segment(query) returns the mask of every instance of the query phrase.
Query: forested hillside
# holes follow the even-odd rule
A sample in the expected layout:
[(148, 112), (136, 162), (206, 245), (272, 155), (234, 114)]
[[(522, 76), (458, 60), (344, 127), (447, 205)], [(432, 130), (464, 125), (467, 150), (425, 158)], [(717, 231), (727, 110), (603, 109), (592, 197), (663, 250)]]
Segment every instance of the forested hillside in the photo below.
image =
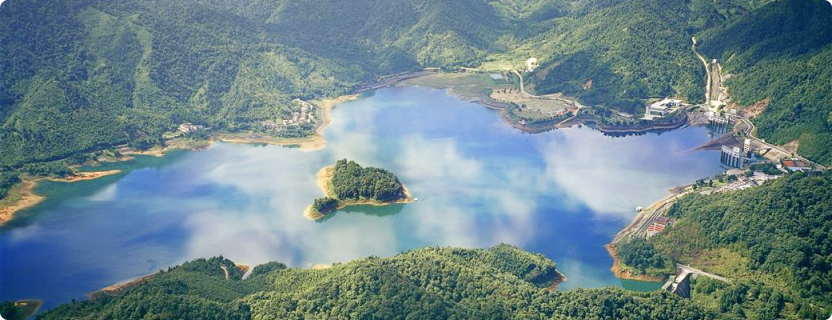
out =
[[(59, 159), (81, 152), (127, 143), (140, 149), (162, 143), (162, 134), (187, 121), (222, 131), (257, 131), (261, 122), (286, 120), (299, 107), (291, 101), (339, 95), (383, 75), (430, 67), (452, 70), (485, 64), (519, 66), (530, 56), (540, 59), (541, 67), (526, 78), (530, 88), (539, 93), (561, 92), (578, 97), (584, 104), (609, 106), (637, 114), (647, 97), (676, 96), (700, 103), (704, 98), (705, 71), (691, 50), (693, 35), (702, 39), (702, 49), (709, 57), (722, 59), (735, 78), (728, 82), (737, 101), (747, 105), (770, 97), (770, 108), (759, 118), (761, 135), (779, 143), (801, 139), (801, 152), (829, 164), (830, 139), (828, 99), (829, 60), (830, 6), (823, 0), (689, 0), (467, 0), (441, 1), (325, 0), (191, 1), (7, 0), (0, 10), (0, 167), (15, 168), (24, 163)], [(308, 127), (292, 135), (312, 132)]]
[(665, 259), (683, 262), (732, 279), (735, 283), (725, 284), (704, 280), (705, 284), (694, 288), (694, 300), (738, 318), (767, 319), (827, 319), (832, 309), (832, 235), (832, 173), (817, 176), (795, 173), (753, 189), (709, 196), (697, 195), (685, 197), (671, 208), (669, 215), (679, 221), (663, 233), (650, 239), (647, 248), (641, 248), (644, 264), (663, 259), (656, 257), (657, 252)]
[(416, 1), (398, 2), (367, 0), (345, 2), (291, 1), (219, 1), (203, 0), (183, 2), (155, 1), (103, 1), (85, 0), (51, 1), (13, 0), (0, 6), (0, 158), (0, 167), (15, 167), (26, 162), (59, 159), (74, 153), (126, 143), (142, 148), (160, 143), (162, 133), (185, 121), (230, 131), (251, 130), (258, 121), (289, 119), (295, 98), (310, 99), (342, 94), (364, 81), (372, 80), (381, 75), (411, 70), (419, 65), (445, 67), (472, 65), (492, 49), (504, 22), (490, 5), (480, 0), (432, 2)]
[(552, 28), (544, 30), (511, 53), (515, 56), (535, 56), (542, 60), (542, 66), (530, 80), (538, 93), (564, 92), (582, 99), (585, 103), (610, 106), (635, 114), (645, 98), (673, 96), (696, 102), (704, 102), (706, 71), (691, 49), (693, 36), (744, 16), (771, 1), (708, 1), (702, 0), (680, 1), (630, 0), (626, 1), (574, 1), (570, 15), (552, 21)]
[(394, 174), (386, 170), (378, 168), (370, 167), (363, 168), (355, 162), (342, 159), (337, 162), (335, 166), (333, 177), (331, 181), (332, 190), (337, 199), (345, 200), (352, 199), (370, 199), (380, 201), (386, 201), (397, 200), (404, 196), (402, 184)]
[(554, 27), (525, 44), (522, 49), (544, 61), (543, 65), (536, 73), (531, 81), (538, 93), (562, 92), (578, 97), (587, 104), (611, 106), (634, 114), (643, 105), (641, 100), (650, 97), (677, 96), (693, 101), (703, 101), (705, 71), (691, 50), (691, 33), (687, 22), (693, 15), (685, 1), (671, 1), (631, 0), (633, 1), (600, 2), (591, 7), (554, 22)]
[(818, 0), (790, 0), (773, 3), (727, 24), (703, 33), (702, 52), (710, 57), (722, 60), (727, 72), (733, 75), (727, 83), (734, 100), (742, 106), (749, 106), (762, 101), (768, 102), (764, 113), (754, 119), (760, 136), (774, 143), (783, 144), (800, 139), (799, 153), (824, 164), (832, 164), (832, 80), (832, 7), (829, 2)]
[(634, 293), (615, 288), (553, 292), (546, 289), (557, 275), (555, 263), (540, 255), (535, 255), (507, 245), (501, 245), (487, 250), (477, 249), (428, 248), (407, 252), (391, 258), (367, 258), (321, 270), (288, 268), (280, 262), (257, 266), (249, 279), (241, 280), (239, 273), (233, 273), (230, 280), (225, 280), (220, 265), (233, 269), (233, 262), (219, 258), (194, 261), (162, 273), (115, 296), (64, 305), (40, 315), (37, 319), (97, 319), (102, 318), (125, 319), (255, 319), (528, 319), (532, 318), (583, 319), (714, 319), (715, 315), (704, 311), (688, 301), (665, 293)]

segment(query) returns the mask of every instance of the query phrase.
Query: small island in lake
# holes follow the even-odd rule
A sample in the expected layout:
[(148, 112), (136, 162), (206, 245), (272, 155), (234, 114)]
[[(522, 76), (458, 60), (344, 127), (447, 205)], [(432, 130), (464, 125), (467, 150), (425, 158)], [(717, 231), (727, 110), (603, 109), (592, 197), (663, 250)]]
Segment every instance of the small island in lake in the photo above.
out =
[(338, 161), (335, 165), (323, 168), (318, 174), (318, 183), (325, 193), (325, 197), (317, 199), (305, 209), (304, 216), (312, 220), (318, 220), (339, 209), (354, 205), (386, 205), (408, 203), (415, 201), (407, 189), (393, 173), (383, 169), (371, 167), (364, 168), (355, 162), (344, 159)]

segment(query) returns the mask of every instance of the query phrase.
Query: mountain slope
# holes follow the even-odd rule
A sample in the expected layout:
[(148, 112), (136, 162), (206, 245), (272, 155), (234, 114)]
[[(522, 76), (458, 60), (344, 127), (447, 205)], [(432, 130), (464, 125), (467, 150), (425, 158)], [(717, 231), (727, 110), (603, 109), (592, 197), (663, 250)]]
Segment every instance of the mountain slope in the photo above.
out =
[(650, 239), (650, 246), (666, 257), (733, 279), (733, 284), (706, 283), (701, 286), (694, 285), (693, 300), (738, 317), (758, 319), (826, 319), (832, 310), (832, 248), (832, 173), (812, 176), (797, 172), (754, 189), (714, 195), (696, 195), (683, 198), (671, 208), (669, 215), (678, 220), (667, 231)]
[(342, 94), (379, 76), (433, 66), (452, 71), (461, 66), (474, 67), (488, 60), (517, 66), (530, 57), (539, 57), (542, 66), (527, 79), (529, 88), (539, 93), (563, 92), (591, 105), (602, 105), (637, 114), (648, 97), (676, 96), (698, 103), (704, 99), (705, 71), (691, 50), (691, 37), (696, 35), (708, 57), (720, 58), (735, 77), (728, 83), (737, 102), (747, 105), (769, 98), (770, 108), (758, 118), (760, 135), (780, 144), (800, 138), (802, 153), (828, 164), (831, 139), (828, 110), (829, 76), (829, 4), (821, 0), (688, 0), (515, 0), (403, 1), (357, 0), (296, 1), (280, 0), (234, 1), (202, 0), (175, 2), (157, 0), (108, 2), (97, 0), (10, 0), (0, 10), (0, 168), (18, 168), (27, 163), (60, 159), (78, 153), (127, 143), (142, 148), (161, 143), (162, 134), (187, 121), (226, 131), (260, 130), (259, 122), (285, 120), (298, 108), (292, 99), (311, 99)]
[(264, 1), (251, 3), (205, 0), (185, 2), (151, 1), (110, 2), (87, 0), (53, 1), (14, 0), (0, 7), (0, 140), (0, 167), (15, 167), (28, 162), (61, 159), (76, 152), (129, 143), (140, 148), (159, 143), (162, 134), (183, 122), (192, 122), (230, 131), (249, 130), (259, 121), (285, 119), (296, 107), (293, 98), (310, 99), (343, 94), (358, 84), (384, 74), (410, 70), (419, 64), (444, 67), (472, 64), (492, 46), (502, 23), (491, 6), (479, 0), (445, 2), (331, 1), (322, 4), (316, 1)]
[[(39, 319), (83, 319), (106, 318), (131, 319), (167, 318), (232, 319), (516, 319), (543, 318), (570, 319), (643, 319), (647, 317), (666, 319), (712, 319), (713, 315), (704, 312), (688, 301), (663, 293), (633, 293), (611, 288), (599, 290), (574, 290), (566, 292), (552, 292), (540, 287), (550, 284), (555, 274), (555, 264), (542, 256), (531, 254), (510, 246), (502, 245), (486, 250), (473, 250), (428, 248), (407, 252), (391, 258), (368, 258), (334, 266), (326, 270), (290, 269), (278, 263), (257, 266), (248, 280), (242, 280), (230, 261), (219, 258), (194, 261), (160, 274), (115, 296), (64, 305), (39, 316)], [(233, 270), (227, 282), (220, 269), (221, 264)]]
[(768, 102), (767, 109), (753, 121), (757, 124), (759, 136), (778, 144), (784, 144), (796, 140), (800, 141), (798, 153), (826, 165), (832, 164), (832, 87), (832, 7), (828, 2), (820, 0), (797, 1), (788, 0), (772, 3), (728, 24), (703, 33), (702, 51), (710, 57), (721, 59), (725, 67), (733, 76), (727, 83), (734, 100), (742, 106), (749, 106), (761, 101)]

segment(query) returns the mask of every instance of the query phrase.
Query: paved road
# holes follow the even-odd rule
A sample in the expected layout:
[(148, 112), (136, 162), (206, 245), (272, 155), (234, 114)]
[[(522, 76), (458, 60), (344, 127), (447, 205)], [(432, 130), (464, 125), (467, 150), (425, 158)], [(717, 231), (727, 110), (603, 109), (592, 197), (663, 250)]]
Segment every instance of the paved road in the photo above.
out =
[[(749, 127), (745, 132), (746, 136), (765, 148), (769, 148), (786, 155), (795, 155), (791, 157), (813, 164), (822, 170), (826, 170), (826, 168), (803, 157), (774, 145), (770, 144), (755, 136), (754, 133), (755, 126), (748, 118), (736, 116)], [(708, 78), (706, 97), (709, 101), (712, 99), (711, 95), (712, 87), (717, 87), (714, 82), (720, 82), (719, 85), (721, 85), (721, 66), (717, 64), (710, 66), (705, 58), (699, 54), (696, 48), (697, 42), (695, 37), (692, 37), (692, 50), (705, 66)], [(716, 68), (715, 72), (712, 72), (711, 67)], [(709, 104), (708, 100), (705, 105)]]
[(524, 86), (524, 79), (521, 73), (517, 70), (512, 70), (512, 72), (516, 74), (519, 77), (520, 87), (521, 94), (529, 96), (531, 96), (530, 94), (526, 93)]
[(226, 266), (222, 266), (220, 267), (224, 273), (225, 279), (226, 280), (230, 280), (229, 274), (228, 270)]
[(821, 170), (826, 170), (827, 168), (823, 166), (805, 158), (793, 152), (784, 149), (778, 146), (768, 143), (757, 137), (753, 135), (755, 125), (746, 117), (736, 117), (746, 124), (748, 128), (745, 132), (746, 133), (746, 137), (752, 140), (756, 143), (763, 146), (765, 148), (769, 148), (781, 153), (785, 155), (794, 155), (790, 158), (795, 158), (815, 165), (815, 166)]
[(693, 43), (692, 47), (693, 51), (703, 64), (706, 70), (707, 75), (706, 92), (706, 105), (710, 103), (711, 97), (711, 82), (712, 80), (710, 67), (707, 61), (704, 57), (700, 55), (696, 49), (697, 42), (695, 38), (696, 37), (692, 37), (692, 41)]
[(676, 265), (677, 269), (681, 269), (684, 272), (692, 273), (705, 276), (713, 279), (721, 281), (731, 283), (729, 282), (731, 281), (726, 278), (709, 273), (689, 266), (677, 263)]
[(253, 271), (254, 267), (253, 266), (249, 266), (249, 267), (243, 275), (241, 279), (244, 280), (248, 279), (251, 275)]

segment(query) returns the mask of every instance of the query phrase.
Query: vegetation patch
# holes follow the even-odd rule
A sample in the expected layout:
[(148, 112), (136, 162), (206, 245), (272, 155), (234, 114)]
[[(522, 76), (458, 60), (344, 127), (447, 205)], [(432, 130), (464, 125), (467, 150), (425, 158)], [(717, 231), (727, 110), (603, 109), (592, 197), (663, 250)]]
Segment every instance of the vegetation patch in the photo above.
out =
[(222, 258), (201, 259), (161, 272), (152, 278), (114, 294), (93, 300), (65, 304), (40, 315), (40, 319), (203, 319), (530, 319), (680, 319), (714, 319), (716, 314), (704, 310), (689, 301), (662, 292), (644, 293), (627, 292), (619, 288), (579, 289), (556, 293), (547, 289), (557, 271), (557, 264), (541, 255), (529, 253), (507, 244), (488, 249), (426, 248), (406, 252), (390, 258), (371, 257), (335, 265), (327, 269), (297, 269), (275, 262), (255, 267), (250, 277), (243, 281), (236, 272), (226, 280), (221, 269), (224, 265), (231, 272), (232, 262)]
[(306, 210), (304, 214), (307, 218), (317, 220), (339, 209), (352, 205), (386, 205), (402, 203), (409, 203), (415, 201), (406, 188), (393, 173), (383, 169), (371, 167), (362, 167), (353, 161), (342, 159), (333, 166), (322, 169), (318, 175), (318, 182), (327, 197), (316, 199)]
[(700, 278), (693, 284), (693, 301), (699, 301), (730, 318), (777, 319), (826, 319), (832, 310), (832, 283), (828, 281), (832, 276), (832, 248), (829, 241), (832, 230), (832, 173), (827, 172), (820, 174), (793, 173), (755, 188), (711, 195), (692, 194), (682, 198), (670, 208), (668, 215), (678, 221), (663, 232), (647, 240), (634, 240), (620, 245), (618, 257), (634, 268), (647, 272), (667, 261), (678, 261), (732, 279), (732, 284), (719, 285)]

